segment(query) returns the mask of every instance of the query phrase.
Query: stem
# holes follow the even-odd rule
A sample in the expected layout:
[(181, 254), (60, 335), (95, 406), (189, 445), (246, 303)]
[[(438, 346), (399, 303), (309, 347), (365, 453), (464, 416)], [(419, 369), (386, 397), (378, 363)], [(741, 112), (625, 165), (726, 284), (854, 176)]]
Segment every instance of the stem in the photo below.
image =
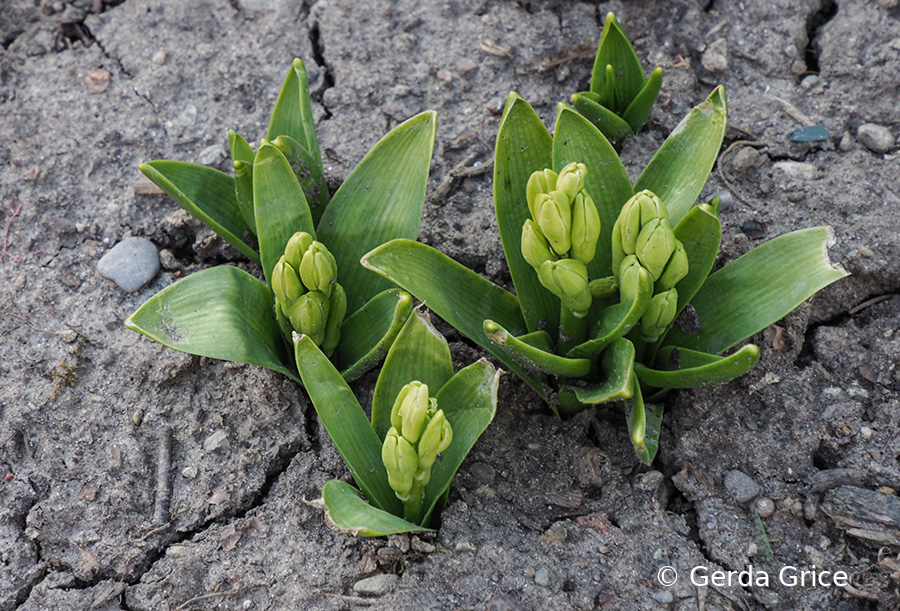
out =
[(584, 342), (587, 337), (588, 320), (587, 313), (582, 313), (580, 316), (564, 306), (561, 306), (560, 325), (560, 333), (558, 345), (558, 355), (564, 356), (574, 347)]
[(404, 502), (404, 519), (414, 524), (419, 525), (423, 517), (422, 514), (423, 510), (424, 492), (425, 486), (421, 485), (416, 479), (410, 492), (410, 496), (408, 500)]

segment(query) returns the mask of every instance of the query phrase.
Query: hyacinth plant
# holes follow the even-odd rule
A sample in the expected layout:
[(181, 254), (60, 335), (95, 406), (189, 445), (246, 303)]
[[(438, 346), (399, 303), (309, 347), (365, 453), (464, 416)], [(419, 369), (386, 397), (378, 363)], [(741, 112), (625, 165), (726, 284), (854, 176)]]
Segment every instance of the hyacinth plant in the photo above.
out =
[(325, 178), (309, 95), (307, 74), (301, 60), (294, 59), (270, 119), (267, 135), (255, 149), (233, 130), (229, 135), (235, 175), (192, 163), (164, 160), (143, 163), (139, 169), (180, 205), (250, 259), (261, 264), (265, 283), (234, 266), (219, 266), (192, 274), (161, 290), (130, 316), (125, 325), (171, 348), (203, 356), (258, 365), (275, 370), (299, 382), (291, 336), (295, 331), (306, 335), (330, 357), (346, 379), (352, 380), (380, 361), (412, 310), (412, 297), (358, 265), (362, 254), (391, 238), (416, 238), (421, 219), (435, 135), (435, 112), (425, 112), (404, 122), (377, 143), (330, 198)]
[(625, 136), (638, 133), (646, 122), (659, 94), (662, 82), (662, 68), (656, 67), (646, 79), (639, 59), (624, 31), (611, 11), (606, 17), (593, 68), (589, 91), (572, 94), (571, 100), (575, 109), (588, 119), (613, 143), (621, 141)]
[(736, 346), (787, 314), (819, 290), (847, 274), (829, 263), (826, 246), (834, 240), (829, 226), (796, 231), (767, 242), (711, 274), (722, 238), (718, 200), (694, 205), (709, 176), (724, 137), (727, 115), (725, 92), (720, 86), (677, 125), (633, 185), (613, 147), (594, 125), (571, 108), (561, 104), (552, 138), (526, 100), (510, 93), (500, 125), (495, 152), (494, 193), (497, 224), (516, 294), (506, 291), (430, 247), (408, 240), (394, 240), (365, 255), (363, 265), (395, 281), (469, 338), (483, 347), (533, 388), (560, 415), (569, 415), (593, 405), (618, 401), (630, 403), (625, 413), (631, 440), (641, 462), (651, 463), (657, 451), (663, 405), (655, 404), (668, 390), (708, 385), (744, 374), (758, 362), (759, 349), (753, 345)]
[(445, 339), (432, 327), (426, 313), (414, 312), (403, 326), (389, 350), (374, 390), (370, 421), (344, 379), (309, 336), (294, 334), (296, 359), (303, 382), (325, 428), (349, 468), (358, 489), (338, 479), (327, 482), (317, 504), (325, 509), (327, 522), (337, 530), (360, 536), (378, 536), (426, 530), (435, 522), (446, 501), (450, 483), (466, 455), (495, 416), (499, 372), (483, 359), (454, 373), (449, 348)]

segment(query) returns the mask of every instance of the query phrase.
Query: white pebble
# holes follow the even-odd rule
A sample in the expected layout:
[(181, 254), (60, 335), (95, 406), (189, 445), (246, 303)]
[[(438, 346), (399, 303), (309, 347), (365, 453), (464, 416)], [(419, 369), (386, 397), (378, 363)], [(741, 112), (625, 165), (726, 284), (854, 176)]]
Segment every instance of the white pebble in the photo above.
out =
[(123, 290), (127, 292), (135, 292), (155, 276), (160, 267), (159, 256), (155, 245), (146, 238), (128, 238), (118, 244), (102, 257), (98, 263), (97, 268), (100, 275), (115, 282)]

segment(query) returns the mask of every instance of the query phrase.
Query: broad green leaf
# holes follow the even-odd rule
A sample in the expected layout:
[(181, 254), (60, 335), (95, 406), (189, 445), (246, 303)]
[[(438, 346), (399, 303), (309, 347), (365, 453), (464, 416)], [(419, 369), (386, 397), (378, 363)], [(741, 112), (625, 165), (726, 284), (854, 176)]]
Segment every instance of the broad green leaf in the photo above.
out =
[(585, 181), (585, 188), (595, 202), (601, 223), (601, 232), (595, 257), (588, 265), (589, 278), (599, 278), (612, 275), (610, 246), (613, 226), (623, 205), (633, 194), (629, 178), (618, 156), (603, 134), (585, 118), (569, 107), (560, 104), (553, 141), (553, 168), (557, 172), (570, 162), (584, 162), (588, 171)]
[(382, 361), (403, 326), (412, 313), (413, 301), (409, 294), (395, 288), (386, 290), (372, 298), (367, 304), (345, 319), (341, 326), (341, 335), (335, 358), (336, 364), (346, 381), (352, 381)]
[(483, 324), (485, 320), (493, 320), (515, 335), (525, 334), (527, 330), (519, 308), (518, 298), (429, 246), (409, 240), (393, 240), (368, 253), (362, 260), (363, 266), (384, 276), (411, 293), (445, 321), (496, 357), (533, 388), (542, 398), (546, 397), (541, 383), (496, 347), (485, 334)]
[(299, 378), (290, 368), (291, 362), (274, 315), (274, 307), (268, 288), (246, 272), (230, 266), (220, 266), (195, 273), (165, 288), (147, 301), (125, 321), (126, 327), (139, 332), (164, 345), (184, 352), (223, 360), (243, 362), (273, 369), (299, 382)]
[(364, 500), (357, 489), (347, 483), (337, 480), (331, 480), (323, 487), (323, 499), (327, 519), (333, 528), (343, 533), (361, 537), (384, 536), (409, 532), (419, 532), (429, 530), (375, 507)]
[(537, 374), (580, 378), (588, 374), (592, 363), (587, 359), (561, 357), (551, 352), (533, 346), (511, 335), (503, 327), (491, 320), (486, 320), (483, 325), (484, 331), (488, 338), (496, 345), (496, 349), (501, 351), (510, 359), (514, 361), (527, 371)]
[(398, 516), (403, 507), (389, 484), (386, 470), (381, 459), (382, 443), (343, 377), (309, 337), (295, 334), (294, 339), (295, 353), (298, 371), (323, 426), (348, 467), (355, 481), (368, 500), (377, 507)]
[(576, 110), (592, 123), (605, 137), (614, 142), (620, 141), (627, 136), (634, 133), (629, 123), (609, 109), (582, 92), (571, 95), (571, 101)]
[[(617, 98), (626, 105), (635, 97), (645, 80), (642, 66), (629, 40), (616, 19), (614, 14), (610, 12), (606, 16), (593, 69), (590, 88), (592, 92), (600, 93), (606, 85), (607, 77), (607, 66), (613, 66), (616, 82)], [(612, 109), (621, 115), (625, 107)]]
[(658, 354), (657, 361), (668, 365), (670, 369), (659, 370), (649, 368), (639, 363), (635, 365), (635, 371), (640, 381), (647, 386), (660, 389), (689, 388), (707, 386), (735, 378), (745, 374), (755, 366), (759, 359), (759, 348), (751, 344), (745, 346), (730, 356), (723, 357), (672, 346), (668, 346)]
[(675, 345), (713, 354), (718, 354), (779, 320), (827, 285), (849, 274), (841, 267), (831, 265), (826, 248), (834, 241), (831, 227), (817, 227), (785, 234), (763, 244), (709, 276), (690, 304), (694, 309), (701, 331), (697, 333), (687, 333), (674, 324), (663, 345)]
[(256, 224), (253, 197), (253, 186), (252, 182), (253, 168), (253, 164), (238, 160), (233, 162), (234, 171), (235, 197), (242, 215), (251, 232), (256, 236)]
[[(586, 387), (576, 386), (570, 387), (578, 401), (582, 404), (599, 404), (631, 398), (633, 391), (632, 379), (634, 368), (635, 349), (633, 344), (625, 338), (620, 338), (605, 350), (601, 358), (601, 370), (606, 376), (604, 382), (597, 386), (590, 386)], [(560, 410), (568, 416), (575, 412), (565, 408)]]
[(547, 352), (553, 352), (554, 350), (552, 339), (546, 331), (541, 330), (519, 336), (518, 339), (524, 343)]
[[(262, 265), (267, 284), (271, 285), (270, 279), (273, 268), (284, 253), (284, 249), (290, 237), (297, 231), (304, 231), (315, 237), (316, 236), (309, 208), (302, 190), (287, 160), (280, 150), (270, 143), (265, 141), (260, 144), (254, 163), (252, 183), (254, 196), (255, 216)], [(339, 282), (349, 290), (352, 290), (352, 285), (346, 283), (345, 279), (339, 275)]]
[(288, 136), (282, 134), (271, 143), (282, 152), (290, 165), (304, 193), (311, 212), (314, 225), (318, 223), (328, 203), (328, 188), (322, 167), (300, 143)]
[(308, 75), (301, 60), (295, 58), (285, 80), (271, 116), (267, 134), (267, 139), (271, 141), (282, 135), (288, 136), (301, 143), (315, 161), (320, 170), (322, 166), (321, 155), (315, 129), (315, 125), (309, 93)]
[(347, 288), (348, 307), (351, 312), (360, 307), (378, 293), (390, 287), (389, 283), (363, 269), (359, 263), (361, 257), (380, 244), (396, 238), (417, 238), (422, 214), (435, 137), (436, 113), (427, 111), (407, 120), (381, 139), (352, 172), (334, 195), (318, 225), (319, 240), (328, 246), (336, 260), (340, 282)]
[(497, 223), (505, 256), (528, 330), (533, 331), (540, 329), (546, 330), (555, 338), (558, 332), (559, 320), (559, 301), (541, 285), (535, 272), (522, 256), (521, 247), (522, 227), (530, 215), (526, 195), (527, 182), (532, 173), (552, 167), (551, 138), (541, 121), (527, 102), (515, 93), (510, 93), (502, 116), (495, 147), (494, 176), (494, 201)]
[(413, 381), (418, 381), (428, 386), (430, 396), (434, 396), (453, 375), (453, 364), (447, 341), (432, 325), (427, 312), (415, 311), (409, 318), (394, 341), (389, 350), (375, 387), (372, 403), (372, 426), (382, 440), (391, 426), (390, 417), (393, 406), (400, 391), (405, 385)]
[(611, 344), (622, 337), (638, 324), (653, 295), (653, 286), (652, 279), (647, 271), (642, 269), (635, 298), (632, 302), (624, 302), (610, 306), (603, 311), (594, 325), (591, 334), (593, 338), (575, 347), (568, 352), (567, 356), (593, 359), (603, 351)]
[(723, 140), (727, 122), (727, 107), (724, 87), (718, 86), (709, 97), (694, 108), (674, 129), (643, 171), (634, 186), (635, 192), (647, 189), (655, 193), (667, 207), (670, 223), (675, 226), (690, 209), (701, 193), (716, 160)]
[(231, 156), (233, 161), (242, 161), (249, 164), (253, 164), (255, 157), (255, 153), (250, 145), (240, 134), (233, 130), (229, 130), (228, 134)]
[(244, 235), (251, 233), (236, 200), (234, 179), (223, 172), (205, 166), (184, 162), (164, 160), (158, 160), (140, 164), (139, 168), (145, 175), (178, 203), (183, 209), (202, 222), (248, 258), (258, 262), (261, 257), (244, 239)]
[(621, 117), (628, 123), (634, 133), (639, 132), (648, 119), (660, 91), (662, 82), (662, 68), (656, 68), (640, 89)]
[(438, 406), (444, 413), (452, 428), (453, 438), (450, 445), (433, 465), (430, 481), (426, 487), (423, 505), (425, 509), (423, 524), (427, 524), (437, 504), (445, 495), (459, 467), (477, 440), (493, 419), (496, 411), (500, 372), (483, 358), (477, 362), (461, 370), (448, 381), (436, 396)]
[(721, 223), (710, 204), (702, 204), (691, 209), (674, 228), (675, 236), (683, 245), (688, 258), (689, 266), (688, 274), (677, 283), (678, 301), (677, 311), (680, 312), (687, 305), (704, 283), (712, 269), (721, 244), (722, 230)]
[(643, 464), (650, 465), (655, 457), (657, 452), (664, 405), (645, 404), (637, 378), (633, 375), (632, 380), (634, 388), (631, 409), (626, 415), (626, 420), (631, 440), (638, 458)]

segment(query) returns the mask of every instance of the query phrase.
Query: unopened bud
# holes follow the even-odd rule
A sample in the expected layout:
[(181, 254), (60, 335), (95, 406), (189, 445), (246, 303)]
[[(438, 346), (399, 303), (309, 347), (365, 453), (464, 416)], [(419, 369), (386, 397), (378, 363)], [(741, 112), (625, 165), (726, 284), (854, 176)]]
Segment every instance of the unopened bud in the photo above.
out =
[(430, 404), (428, 392), (428, 386), (417, 381), (413, 381), (402, 388), (395, 401), (391, 414), (391, 425), (398, 430), (405, 439), (414, 445), (419, 439), (427, 420)]
[(418, 443), (418, 470), (420, 475), (430, 469), (436, 459), (436, 455), (447, 449), (452, 442), (453, 434), (452, 429), (444, 414), (443, 410), (438, 410), (428, 423)]
[(556, 189), (557, 174), (551, 169), (546, 169), (532, 173), (526, 185), (526, 199), (532, 216), (536, 218), (535, 205), (535, 200), (539, 194), (547, 194)]
[(635, 253), (641, 263), (650, 273), (654, 281), (658, 280), (675, 249), (677, 239), (667, 219), (655, 218), (644, 224), (638, 237)]
[(340, 339), (340, 332), (341, 326), (347, 311), (347, 299), (345, 291), (340, 284), (334, 283), (332, 293), (329, 303), (329, 307), (328, 318), (326, 322), (325, 335), (320, 347), (326, 356), (330, 356), (337, 347)]
[(310, 337), (316, 345), (320, 345), (324, 339), (325, 327), (328, 316), (328, 300), (320, 291), (310, 291), (299, 298), (292, 304), (286, 312), (295, 330)]
[(556, 183), (556, 189), (565, 193), (571, 202), (577, 194), (583, 190), (587, 171), (586, 165), (582, 163), (571, 162), (562, 169), (559, 174)]
[(596, 279), (589, 282), (589, 287), (593, 297), (600, 298), (610, 296), (618, 291), (618, 283), (613, 275), (605, 278)]
[(535, 219), (542, 232), (547, 239), (550, 246), (557, 254), (562, 255), (568, 252), (571, 246), (571, 233), (572, 213), (571, 204), (567, 196), (562, 191), (553, 191), (541, 204), (537, 211), (539, 216)]
[(283, 255), (276, 264), (273, 269), (271, 278), (272, 282), (272, 289), (278, 301), (285, 307), (290, 307), (305, 291), (297, 271), (286, 260)]
[(635, 254), (637, 247), (637, 243), (642, 227), (654, 219), (668, 219), (668, 214), (665, 207), (660, 199), (650, 191), (644, 190), (634, 195), (623, 205), (612, 232), (612, 267), (615, 275), (626, 255)]
[(648, 342), (655, 342), (674, 320), (677, 312), (678, 293), (674, 288), (653, 296), (641, 319), (640, 328), (644, 340)]
[(590, 196), (584, 190), (575, 195), (572, 211), (571, 249), (570, 255), (586, 264), (590, 263), (595, 255), (597, 243), (599, 239), (601, 228), (600, 218), (595, 204)]
[(304, 285), (310, 290), (316, 290), (322, 292), (326, 297), (330, 297), (333, 283), (336, 281), (337, 273), (336, 261), (332, 255), (322, 243), (314, 241), (304, 253), (302, 259), (299, 270), (300, 277)]
[(689, 270), (689, 263), (687, 255), (682, 242), (676, 239), (676, 246), (664, 270), (655, 285), (655, 292), (661, 292), (673, 288), (680, 280), (686, 276)]
[(301, 231), (293, 234), (289, 239), (285, 247), (285, 258), (291, 265), (294, 269), (299, 271), (303, 255), (312, 244), (314, 240), (310, 234), (306, 232)]
[(523, 225), (521, 243), (522, 254), (526, 261), (537, 271), (544, 261), (555, 260), (557, 257), (550, 249), (548, 242), (536, 223), (532, 219), (527, 219)]
[(559, 298), (564, 306), (576, 314), (585, 313), (589, 309), (592, 302), (591, 292), (588, 283), (587, 270), (585, 264), (576, 259), (564, 259), (557, 261), (546, 261), (539, 270), (539, 279), (542, 285)]
[(622, 261), (619, 270), (618, 283), (619, 281), (620, 302), (633, 302), (642, 288), (652, 292), (652, 280), (650, 274), (640, 263), (635, 255), (628, 255)]
[(405, 501), (408, 497), (413, 485), (414, 479), (418, 466), (418, 457), (415, 448), (392, 427), (387, 433), (382, 449), (382, 460), (388, 475), (389, 484), (399, 499)]

